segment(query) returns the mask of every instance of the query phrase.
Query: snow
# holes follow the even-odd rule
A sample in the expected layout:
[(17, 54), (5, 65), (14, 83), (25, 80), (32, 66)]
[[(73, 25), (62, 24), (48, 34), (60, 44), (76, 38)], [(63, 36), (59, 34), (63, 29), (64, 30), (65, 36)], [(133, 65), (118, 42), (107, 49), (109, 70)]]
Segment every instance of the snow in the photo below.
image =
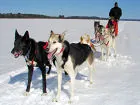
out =
[[(48, 93), (46, 96), (42, 96), (42, 79), (40, 71), (38, 68), (35, 68), (33, 78), (31, 90), (29, 96), (25, 96), (23, 95), (25, 91), (27, 83), (27, 75), (28, 71), (23, 57), (16, 59), (13, 56), (10, 52), (12, 50), (13, 46), (15, 29), (17, 29), (19, 33), (23, 34), (27, 29), (29, 32), (31, 37), (38, 41), (40, 40), (47, 41), (51, 30), (57, 33), (61, 33), (66, 31), (66, 35), (65, 39), (71, 42), (78, 42), (81, 35), (86, 33), (93, 37), (94, 37), (94, 20), (81, 20), (73, 19), (75, 20), (67, 19), (0, 19), (0, 50), (0, 105), (68, 105), (69, 93), (69, 77), (63, 74), (62, 90), (60, 102), (52, 102), (52, 100), (55, 96), (57, 91), (57, 75), (55, 67), (52, 68), (51, 74), (47, 76), (47, 89)], [(99, 58), (101, 54), (100, 51), (100, 47), (96, 47), (98, 52), (95, 53), (96, 58), (95, 61), (96, 72), (95, 70), (93, 74), (94, 83), (90, 86), (88, 79), (88, 74), (86, 65), (84, 63), (81, 67), (81, 70), (76, 77), (74, 103), (73, 101), (72, 105), (140, 105), (140, 90), (139, 92), (140, 84), (140, 75), (139, 77), (140, 72), (139, 68), (140, 64), (140, 58), (139, 54), (140, 48), (139, 43), (140, 45), (140, 39), (139, 30), (140, 22), (134, 21), (133, 22), (129, 21), (119, 21), (119, 35), (116, 40), (117, 50), (117, 56), (118, 57), (114, 58), (112, 53), (107, 61), (101, 61)], [(101, 24), (106, 25), (107, 21), (100, 20)]]

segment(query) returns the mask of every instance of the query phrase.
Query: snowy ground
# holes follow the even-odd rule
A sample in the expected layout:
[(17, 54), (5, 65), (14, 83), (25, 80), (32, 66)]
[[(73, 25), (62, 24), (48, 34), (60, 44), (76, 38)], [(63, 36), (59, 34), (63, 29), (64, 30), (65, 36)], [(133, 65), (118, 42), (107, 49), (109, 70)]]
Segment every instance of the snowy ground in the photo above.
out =
[[(37, 40), (47, 41), (49, 36), (50, 30), (52, 30), (57, 33), (61, 33), (66, 30), (66, 39), (71, 42), (78, 42), (80, 36), (86, 33), (93, 37), (94, 37), (94, 30), (93, 28), (94, 20), (65, 20), (57, 19), (59, 20), (51, 19), (0, 19), (0, 79), (0, 105), (66, 105), (69, 98), (69, 79), (67, 76), (63, 75), (62, 91), (61, 96), (61, 102), (56, 103), (52, 102), (52, 98), (54, 98), (57, 90), (57, 76), (55, 67), (53, 67), (51, 73), (47, 78), (47, 84), (48, 96), (41, 96), (42, 92), (42, 83), (40, 70), (37, 68), (35, 68), (33, 78), (32, 84), (31, 91), (29, 96), (24, 96), (23, 94), (25, 91), (27, 83), (27, 70), (26, 65), (22, 57), (16, 59), (12, 56), (10, 52), (13, 47), (14, 36), (15, 28), (22, 34), (27, 30), (29, 31), (31, 37)], [(140, 75), (140, 58), (139, 54), (140, 48), (140, 39), (139, 30), (140, 22), (120, 21), (119, 24), (119, 35), (117, 39), (117, 55), (116, 59), (112, 56), (110, 56), (108, 61), (102, 61), (99, 59), (100, 55), (100, 48), (97, 48), (98, 52), (95, 54), (96, 56), (95, 62), (96, 70), (93, 75), (94, 81), (93, 85), (89, 86), (88, 79), (88, 74), (86, 64), (82, 65), (81, 70), (78, 74), (76, 78), (75, 89), (75, 101), (71, 105), (140, 105)], [(108, 21), (101, 21), (101, 24), (105, 25)]]

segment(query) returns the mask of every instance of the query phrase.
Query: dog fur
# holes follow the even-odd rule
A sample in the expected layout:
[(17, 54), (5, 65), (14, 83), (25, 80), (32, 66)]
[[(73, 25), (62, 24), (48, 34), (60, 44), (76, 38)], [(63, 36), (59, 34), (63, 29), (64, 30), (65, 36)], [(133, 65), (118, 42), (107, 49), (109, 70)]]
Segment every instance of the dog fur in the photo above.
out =
[[(47, 58), (52, 58), (54, 55), (56, 59), (55, 62), (55, 64), (57, 69), (58, 79), (58, 88), (56, 98), (53, 99), (53, 101), (57, 102), (59, 100), (60, 96), (61, 89), (62, 77), (62, 72), (63, 70), (67, 72), (70, 77), (71, 80), (70, 85), (71, 88), (70, 93), (70, 98), (69, 102), (73, 102), (72, 101), (74, 94), (74, 85), (76, 74), (77, 74), (76, 67), (81, 65), (83, 62), (87, 61), (88, 67), (89, 67), (90, 75), (90, 83), (94, 82), (93, 81), (92, 79), (92, 75), (94, 68), (94, 55), (92, 49), (91, 51), (91, 47), (86, 44), (77, 43), (73, 43), (69, 44), (69, 42), (65, 40), (64, 39), (64, 34), (55, 34), (52, 30), (49, 38), (48, 41), (49, 57)], [(63, 48), (63, 52), (62, 50)]]
[(22, 56), (24, 57), (27, 64), (28, 70), (28, 82), (26, 90), (26, 93), (24, 94), (28, 94), (29, 90), (30, 92), (30, 87), (32, 79), (33, 71), (34, 66), (35, 66), (39, 67), (42, 73), (42, 79), (43, 89), (43, 93), (46, 93), (46, 65), (47, 67), (48, 65), (49, 69), (47, 73), (48, 74), (49, 74), (51, 69), (51, 65), (47, 57), (47, 53), (43, 48), (43, 47), (45, 44), (45, 42), (37, 42), (33, 39), (29, 38), (29, 33), (27, 30), (24, 35), (24, 36), (19, 35), (19, 34), (16, 29), (15, 34), (15, 36), (14, 47), (11, 52), (15, 57), (16, 58), (20, 57), (18, 56)]

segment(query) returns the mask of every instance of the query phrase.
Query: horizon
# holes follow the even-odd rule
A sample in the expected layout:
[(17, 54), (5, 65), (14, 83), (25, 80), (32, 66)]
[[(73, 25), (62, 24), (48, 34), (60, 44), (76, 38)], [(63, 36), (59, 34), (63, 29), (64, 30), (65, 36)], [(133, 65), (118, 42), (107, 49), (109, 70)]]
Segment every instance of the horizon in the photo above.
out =
[(51, 16), (55, 16), (64, 15), (65, 17), (72, 16), (92, 16), (103, 17), (108, 18), (109, 16), (108, 15), (111, 8), (114, 7), (114, 3), (117, 1), (119, 6), (122, 10), (122, 15), (121, 19), (140, 19), (140, 14), (137, 13), (140, 11), (139, 4), (140, 6), (140, 1), (133, 1), (123, 0), (125, 1), (119, 0), (109, 0), (105, 1), (99, 0), (79, 0), (81, 1), (77, 0), (40, 0), (41, 1), (35, 0), (23, 0), (25, 1), (19, 0), (11, 0), (13, 1), (5, 0), (0, 0), (1, 4), (0, 5), (0, 13), (14, 13), (33, 14), (39, 14)]

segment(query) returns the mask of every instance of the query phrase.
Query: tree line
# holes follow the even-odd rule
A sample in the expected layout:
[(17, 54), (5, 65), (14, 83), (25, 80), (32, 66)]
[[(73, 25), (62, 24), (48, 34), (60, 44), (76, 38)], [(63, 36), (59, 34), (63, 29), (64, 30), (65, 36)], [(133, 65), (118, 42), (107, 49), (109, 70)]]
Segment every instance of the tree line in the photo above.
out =
[[(64, 15), (55, 16), (51, 16), (39, 14), (30, 14), (16, 13), (17, 14), (11, 13), (0, 13), (0, 18), (26, 18), (24, 19), (29, 18), (46, 18), (50, 19), (48, 18), (53, 19), (93, 19), (104, 20), (108, 20), (108, 18), (93, 16), (69, 16), (65, 17)], [(140, 21), (140, 19), (121, 19), (119, 20), (126, 21)]]
[(94, 16), (70, 16), (66, 17), (63, 15), (55, 16), (51, 16), (36, 14), (25, 14), (19, 13), (15, 14), (11, 13), (0, 13), (0, 18), (54, 18), (58, 19), (56, 18), (61, 19), (107, 19), (105, 18), (101, 18)]
[(25, 14), (19, 13), (15, 14), (11, 13), (0, 13), (0, 18), (50, 18), (50, 16), (43, 15), (37, 14)]

